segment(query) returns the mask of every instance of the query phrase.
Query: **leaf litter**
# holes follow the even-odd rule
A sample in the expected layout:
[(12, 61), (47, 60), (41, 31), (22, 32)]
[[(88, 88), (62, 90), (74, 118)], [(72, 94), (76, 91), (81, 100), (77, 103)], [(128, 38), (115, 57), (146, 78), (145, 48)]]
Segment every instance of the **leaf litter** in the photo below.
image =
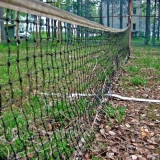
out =
[[(160, 104), (155, 104), (143, 102), (125, 101), (115, 99), (111, 99), (112, 105), (119, 106), (124, 106), (127, 108), (125, 117), (119, 125), (113, 118), (111, 125), (106, 115), (101, 115), (101, 119), (99, 119), (99, 123), (96, 123), (95, 139), (90, 149), (83, 158), (89, 160), (106, 160), (104, 159), (117, 160), (160, 160)], [(140, 72), (137, 74), (145, 74), (145, 78), (147, 79), (147, 84), (134, 86), (127, 80), (132, 78), (133, 74), (128, 73), (126, 68), (120, 71), (121, 76), (116, 76), (114, 83), (114, 88), (113, 93), (119, 94), (123, 96), (142, 98), (152, 98), (160, 100), (160, 81), (156, 79), (160, 79), (160, 72), (152, 72), (156, 69), (150, 68), (146, 69), (141, 66)], [(128, 63), (126, 67), (135, 64), (135, 59), (131, 59)], [(156, 58), (160, 58), (160, 54), (155, 54)], [(144, 58), (145, 49), (143, 53), (142, 52)], [(127, 79), (123, 77), (128, 77)]]

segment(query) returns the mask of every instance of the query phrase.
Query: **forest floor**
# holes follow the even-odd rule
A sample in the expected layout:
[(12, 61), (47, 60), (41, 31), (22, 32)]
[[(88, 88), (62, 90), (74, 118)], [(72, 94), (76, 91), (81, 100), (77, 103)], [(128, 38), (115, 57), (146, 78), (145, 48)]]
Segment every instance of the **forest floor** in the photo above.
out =
[[(110, 102), (106, 107), (110, 107), (110, 112), (108, 109), (104, 110), (105, 114), (99, 114), (95, 124), (96, 128), (95, 133), (95, 138), (91, 148), (86, 154), (84, 159), (89, 160), (104, 160), (108, 159), (115, 160), (160, 160), (160, 104), (144, 102), (128, 101), (113, 98)], [(122, 96), (140, 98), (160, 100), (160, 52), (159, 48), (144, 47), (140, 47), (132, 46), (132, 52), (131, 57), (126, 66), (124, 66), (120, 72), (120, 76), (116, 76), (114, 83), (114, 88), (113, 93), (118, 94)], [(123, 108), (125, 107), (125, 114), (120, 114), (123, 113), (118, 110), (120, 109), (115, 110), (116, 107)], [(114, 114), (110, 114), (113, 110)]]

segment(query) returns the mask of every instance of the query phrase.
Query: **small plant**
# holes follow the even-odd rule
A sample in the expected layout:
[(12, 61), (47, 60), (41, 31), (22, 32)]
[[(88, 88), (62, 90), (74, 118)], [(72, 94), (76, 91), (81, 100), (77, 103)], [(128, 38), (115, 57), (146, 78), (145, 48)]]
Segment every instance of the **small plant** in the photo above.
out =
[(132, 74), (134, 73), (138, 73), (140, 69), (136, 66), (129, 66), (128, 68), (128, 72)]
[(125, 108), (125, 106), (119, 107), (121, 106), (115, 107), (113, 107), (112, 104), (109, 104), (105, 110), (107, 114), (109, 120), (112, 124), (111, 119), (115, 119), (119, 125), (121, 123), (125, 115), (126, 106)]
[(99, 160), (101, 159), (95, 156), (92, 156), (92, 160)]
[(132, 83), (132, 84), (138, 86), (139, 85), (143, 85), (147, 84), (147, 80), (143, 78), (142, 78), (139, 76), (135, 76), (134, 78), (133, 76)]

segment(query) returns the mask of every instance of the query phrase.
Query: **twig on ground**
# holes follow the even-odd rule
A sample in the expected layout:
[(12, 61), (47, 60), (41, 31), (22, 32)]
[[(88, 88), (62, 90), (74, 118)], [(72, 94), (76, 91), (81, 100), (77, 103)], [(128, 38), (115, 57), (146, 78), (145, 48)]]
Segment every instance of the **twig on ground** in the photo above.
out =
[(95, 124), (98, 117), (98, 115), (99, 111), (98, 110), (95, 116), (94, 120), (92, 124), (91, 129), (93, 131), (94, 124)]

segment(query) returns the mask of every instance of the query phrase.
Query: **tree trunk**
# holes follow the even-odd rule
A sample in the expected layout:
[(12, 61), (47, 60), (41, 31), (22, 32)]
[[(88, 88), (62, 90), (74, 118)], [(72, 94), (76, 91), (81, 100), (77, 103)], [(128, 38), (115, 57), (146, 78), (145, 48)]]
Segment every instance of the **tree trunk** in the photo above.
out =
[[(89, 0), (85, 0), (85, 18), (88, 19), (89, 19)], [(86, 39), (88, 36), (88, 32), (86, 30), (85, 35)]]
[[(77, 15), (80, 16), (80, 0), (77, 0)], [(77, 26), (77, 38), (80, 38), (80, 26)]]
[[(61, 21), (58, 21), (58, 42), (61, 43), (61, 35), (62, 37), (61, 32)], [(60, 0), (58, 0), (58, 6), (60, 9)]]
[(36, 27), (36, 33), (35, 37), (36, 41), (36, 47), (38, 47), (38, 16), (35, 15), (34, 18), (35, 23)]
[[(72, 31), (71, 24), (67, 23), (67, 44), (70, 45), (71, 45), (72, 37)], [(66, 9), (69, 13), (70, 11), (70, 0), (66, 0)], [(78, 9), (77, 7), (77, 11), (78, 13)], [(78, 28), (78, 27), (77, 26), (77, 28)]]
[(110, 23), (109, 10), (109, 0), (107, 0), (107, 26), (110, 27)]
[(100, 24), (104, 25), (103, 24), (102, 13), (102, 0), (101, 0), (100, 5), (100, 11), (99, 9), (100, 15)]
[[(83, 0), (81, 0), (81, 16), (82, 18), (84, 14), (83, 13), (83, 8), (84, 8), (83, 4)], [(84, 36), (83, 27), (79, 27), (82, 28), (80, 30), (81, 34), (81, 38), (85, 37)]]
[(57, 36), (57, 29), (56, 24), (57, 20), (54, 20), (54, 37), (56, 40)]
[(4, 21), (2, 20), (3, 18), (3, 9), (4, 8), (0, 7), (0, 28), (1, 34), (0, 32), (1, 36), (1, 38), (0, 36), (1, 41), (5, 40), (5, 30)]
[(152, 45), (155, 46), (155, 35), (156, 37), (155, 32), (155, 28), (156, 14), (156, 0), (155, 0), (154, 9), (154, 20), (153, 27), (152, 40)]
[[(46, 28), (47, 34), (47, 38), (50, 39), (50, 19), (48, 18), (46, 18)], [(48, 0), (45, 2), (48, 3), (50, 1)], [(43, 3), (43, 0), (39, 0), (42, 1)]]
[(159, 36), (160, 26), (160, 0), (159, 0), (158, 9), (158, 27), (157, 36), (157, 40), (159, 40)]
[(123, 15), (122, 17), (123, 11), (123, 0), (120, 0), (120, 29), (124, 28), (123, 27)]
[(16, 25), (16, 39), (19, 40), (20, 39), (19, 34), (19, 22), (18, 24), (19, 16), (19, 12), (16, 12), (16, 20), (17, 18)]
[(46, 18), (46, 22), (47, 26), (46, 24), (47, 28), (46, 27), (47, 30), (47, 38), (50, 38), (50, 19), (48, 18)]
[(147, 45), (149, 44), (150, 36), (150, 0), (147, 0), (146, 7), (146, 22), (145, 35), (145, 40), (144, 44)]

